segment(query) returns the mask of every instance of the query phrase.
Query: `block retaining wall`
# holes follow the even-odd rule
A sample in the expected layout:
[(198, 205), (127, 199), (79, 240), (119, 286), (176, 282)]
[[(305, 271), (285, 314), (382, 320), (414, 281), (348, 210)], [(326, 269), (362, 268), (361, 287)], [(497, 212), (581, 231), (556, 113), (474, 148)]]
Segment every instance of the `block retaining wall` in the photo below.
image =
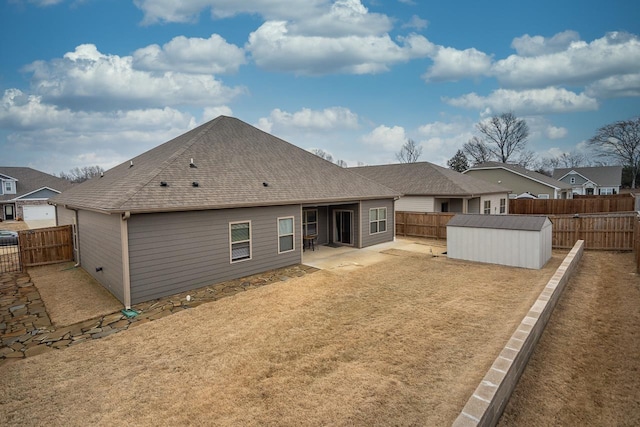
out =
[(584, 249), (584, 241), (579, 239), (567, 255), (501, 352), (452, 425), (456, 427), (477, 426), (495, 426), (499, 419), (532, 353), (565, 287), (568, 280), (581, 259)]

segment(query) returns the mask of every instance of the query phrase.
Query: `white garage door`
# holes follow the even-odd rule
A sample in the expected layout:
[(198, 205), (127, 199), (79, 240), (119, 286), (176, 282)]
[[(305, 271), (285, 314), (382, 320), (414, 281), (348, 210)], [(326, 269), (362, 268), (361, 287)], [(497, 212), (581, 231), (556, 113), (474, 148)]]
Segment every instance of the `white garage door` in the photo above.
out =
[(55, 220), (55, 207), (50, 205), (39, 205), (35, 206), (23, 206), (23, 213), (25, 221), (45, 220)]

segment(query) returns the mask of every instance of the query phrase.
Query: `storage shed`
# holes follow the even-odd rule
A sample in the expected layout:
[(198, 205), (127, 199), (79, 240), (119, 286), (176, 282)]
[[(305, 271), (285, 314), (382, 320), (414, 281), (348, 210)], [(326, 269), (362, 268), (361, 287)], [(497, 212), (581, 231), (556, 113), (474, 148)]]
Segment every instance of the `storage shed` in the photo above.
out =
[(513, 215), (486, 215), (460, 214), (453, 217), (447, 225), (447, 251), (448, 257), (458, 259), (536, 269), (541, 269), (552, 256), (552, 222), (545, 216)]

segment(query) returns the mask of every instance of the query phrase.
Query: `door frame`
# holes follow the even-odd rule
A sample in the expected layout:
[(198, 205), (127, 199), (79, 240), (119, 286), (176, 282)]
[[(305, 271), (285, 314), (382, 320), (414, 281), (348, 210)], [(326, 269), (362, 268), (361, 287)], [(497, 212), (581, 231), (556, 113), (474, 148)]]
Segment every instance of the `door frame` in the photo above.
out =
[[(15, 220), (16, 218), (16, 209), (15, 204), (4, 204), (3, 207), (3, 215), (5, 220)], [(11, 208), (11, 218), (8, 218), (7, 208)]]
[[(336, 244), (348, 246), (354, 246), (355, 235), (354, 222), (355, 213), (354, 210), (342, 209), (334, 209), (333, 212), (333, 242)], [(341, 230), (338, 229), (338, 224), (337, 217), (339, 213), (341, 215), (348, 212), (350, 220), (350, 243), (345, 243), (341, 241)]]

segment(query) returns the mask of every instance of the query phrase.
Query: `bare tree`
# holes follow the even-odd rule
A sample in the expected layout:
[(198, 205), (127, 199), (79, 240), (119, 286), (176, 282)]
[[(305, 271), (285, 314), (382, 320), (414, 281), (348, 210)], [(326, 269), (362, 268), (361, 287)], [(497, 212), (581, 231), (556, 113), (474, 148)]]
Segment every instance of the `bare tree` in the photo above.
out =
[(93, 177), (101, 175), (104, 171), (103, 167), (97, 166), (91, 166), (77, 167), (70, 169), (68, 173), (60, 172), (59, 177), (75, 183), (80, 183), (85, 181)]
[(336, 159), (335, 164), (343, 168), (347, 168), (347, 162), (343, 160), (337, 160)]
[(559, 159), (559, 164), (566, 168), (572, 168), (577, 167), (588, 166), (587, 157), (583, 153), (573, 150), (572, 151), (563, 153), (559, 156), (558, 161)]
[(598, 129), (595, 135), (589, 141), (590, 146), (601, 156), (614, 159), (630, 169), (632, 176), (632, 180), (631, 184), (632, 188), (636, 188), (636, 177), (640, 169), (640, 117), (631, 120), (621, 121), (606, 125)]
[(310, 151), (317, 156), (330, 162), (333, 162), (333, 158), (331, 154), (321, 149), (317, 149), (315, 148)]
[(463, 149), (467, 155), (479, 163), (490, 160), (494, 160), (503, 163), (507, 163), (525, 150), (529, 133), (529, 129), (525, 120), (517, 118), (512, 112), (494, 116), (488, 121), (480, 122), (475, 126), (480, 135), (472, 138), (469, 142), (464, 145)]
[(417, 162), (422, 153), (422, 147), (417, 144), (414, 140), (408, 139), (402, 147), (400, 151), (396, 155), (397, 160), (401, 163), (413, 163)]

